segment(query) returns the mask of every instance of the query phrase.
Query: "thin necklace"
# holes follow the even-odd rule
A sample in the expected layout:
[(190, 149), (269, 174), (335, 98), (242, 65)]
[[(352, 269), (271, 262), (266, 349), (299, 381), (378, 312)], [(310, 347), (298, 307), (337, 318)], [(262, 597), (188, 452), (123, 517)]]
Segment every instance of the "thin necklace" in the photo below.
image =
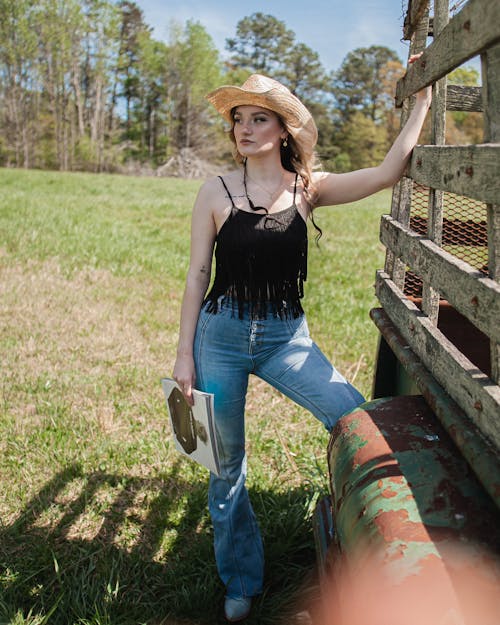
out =
[[(246, 166), (246, 161), (244, 167), (244, 177), (248, 177), (248, 179), (261, 188), (269, 197), (272, 202), (276, 196), (283, 186), (283, 181), (285, 177), (285, 171), (283, 171), (281, 176), (280, 181), (276, 189), (272, 193), (265, 187), (261, 184), (255, 180), (247, 173)], [(245, 187), (246, 189), (246, 184)]]
[[(246, 159), (244, 163), (243, 184), (246, 198), (248, 202), (249, 206), (253, 211), (264, 210), (266, 214), (266, 219), (272, 219), (279, 222), (276, 218), (269, 214), (269, 210), (267, 208), (260, 206), (255, 207), (255, 206), (248, 194), (246, 181), (247, 177)], [(294, 204), (292, 205), (295, 206), (295, 199), (297, 180), (298, 174), (296, 174), (295, 179), (295, 184), (293, 200)]]

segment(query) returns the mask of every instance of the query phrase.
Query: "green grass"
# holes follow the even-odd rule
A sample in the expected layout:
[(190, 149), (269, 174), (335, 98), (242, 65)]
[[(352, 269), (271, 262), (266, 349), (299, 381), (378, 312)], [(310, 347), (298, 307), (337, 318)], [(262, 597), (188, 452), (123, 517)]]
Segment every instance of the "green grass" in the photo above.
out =
[[(200, 623), (213, 625), (223, 621), (221, 611), (223, 592), (213, 564), (211, 528), (206, 507), (207, 472), (179, 456), (173, 446), (158, 379), (173, 368), (181, 294), (188, 261), (190, 209), (200, 183), (180, 180), (28, 171), (0, 170), (0, 350), (2, 354), (0, 419), (0, 624), (117, 625)], [(264, 595), (257, 601), (248, 625), (283, 622), (279, 617), (294, 611), (305, 585), (313, 585), (315, 559), (311, 514), (318, 497), (327, 491), (326, 435), (314, 418), (257, 380), (251, 381), (248, 405), (249, 489), (263, 533), (267, 565)], [(383, 250), (377, 239), (380, 213), (388, 212), (390, 193), (386, 191), (355, 205), (318, 209), (317, 220), (325, 233), (317, 249), (311, 236), (309, 271), (305, 302), (311, 332), (330, 359), (368, 396), (370, 392), (377, 333), (367, 314), (376, 301), (373, 294), (374, 270), (383, 265)]]

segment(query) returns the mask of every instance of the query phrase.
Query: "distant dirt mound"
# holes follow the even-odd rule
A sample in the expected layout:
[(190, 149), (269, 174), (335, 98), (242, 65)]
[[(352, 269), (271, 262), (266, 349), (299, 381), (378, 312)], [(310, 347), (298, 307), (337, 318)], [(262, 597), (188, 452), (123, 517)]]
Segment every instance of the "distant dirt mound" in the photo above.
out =
[(176, 154), (168, 159), (168, 161), (156, 169), (156, 176), (167, 176), (193, 179), (202, 178), (207, 178), (221, 173), (221, 167), (216, 165), (197, 156), (195, 152), (192, 148), (183, 148)]

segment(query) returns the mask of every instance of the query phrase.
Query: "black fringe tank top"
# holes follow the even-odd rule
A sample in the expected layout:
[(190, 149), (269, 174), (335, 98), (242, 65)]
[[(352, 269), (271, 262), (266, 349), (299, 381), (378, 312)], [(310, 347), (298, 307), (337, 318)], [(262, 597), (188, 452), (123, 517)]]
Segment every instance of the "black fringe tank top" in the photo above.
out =
[[(226, 296), (237, 310), (241, 319), (246, 309), (252, 318), (266, 318), (268, 313), (278, 315), (282, 318), (296, 318), (304, 312), (300, 301), (303, 296), (303, 284), (307, 276), (307, 251), (308, 247), (307, 226), (296, 205), (297, 176), (296, 174), (292, 206), (275, 213), (259, 213), (238, 209), (222, 177), (219, 177), (232, 203), (231, 212), (216, 236), (215, 263), (215, 276), (213, 284), (205, 300), (205, 310), (215, 314), (218, 310), (218, 304), (220, 296)], [(260, 207), (254, 207), (247, 194), (250, 206), (255, 210), (267, 210)]]

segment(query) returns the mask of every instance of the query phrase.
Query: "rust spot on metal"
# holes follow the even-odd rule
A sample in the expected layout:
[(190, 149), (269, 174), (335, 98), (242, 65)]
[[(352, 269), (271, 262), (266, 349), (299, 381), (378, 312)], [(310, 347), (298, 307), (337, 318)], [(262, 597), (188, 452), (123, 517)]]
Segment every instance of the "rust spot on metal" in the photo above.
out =
[(381, 496), (385, 498), (390, 498), (395, 497), (399, 494), (393, 490), (389, 487), (389, 486), (382, 491), (381, 492)]
[(390, 510), (381, 512), (375, 517), (374, 521), (381, 534), (386, 542), (400, 541), (405, 542), (430, 542), (430, 537), (424, 524), (410, 521), (407, 510), (402, 509), (398, 510)]

